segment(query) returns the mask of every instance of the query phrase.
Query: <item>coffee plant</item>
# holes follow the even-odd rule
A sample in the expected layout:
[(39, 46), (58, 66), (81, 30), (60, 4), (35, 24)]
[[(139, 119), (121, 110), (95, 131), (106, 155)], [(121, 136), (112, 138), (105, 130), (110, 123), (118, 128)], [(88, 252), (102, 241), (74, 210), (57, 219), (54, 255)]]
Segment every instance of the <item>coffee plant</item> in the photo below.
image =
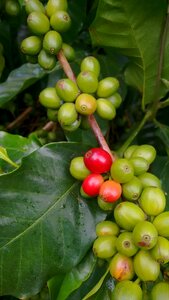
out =
[(169, 300), (169, 290), (169, 148), (169, 5), (168, 1), (106, 0), (0, 0), (0, 7), (0, 215), (0, 297), (4, 300), (24, 299), (30, 300)]

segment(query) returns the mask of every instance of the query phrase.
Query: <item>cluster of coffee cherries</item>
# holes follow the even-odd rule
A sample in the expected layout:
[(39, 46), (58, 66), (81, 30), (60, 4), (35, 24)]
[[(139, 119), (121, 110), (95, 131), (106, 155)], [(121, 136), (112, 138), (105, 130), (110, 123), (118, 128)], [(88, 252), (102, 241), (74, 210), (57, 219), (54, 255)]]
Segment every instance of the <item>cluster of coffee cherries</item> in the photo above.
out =
[(149, 169), (156, 156), (156, 151), (154, 147), (150, 145), (132, 145), (124, 152), (124, 157), (111, 160), (111, 156), (104, 150), (100, 148), (93, 148), (87, 151), (84, 156), (73, 158), (70, 164), (70, 171), (71, 175), (82, 182), (80, 191), (82, 196), (90, 198), (96, 198), (100, 207), (105, 210), (109, 211), (109, 204), (112, 213), (108, 215), (108, 220), (102, 221), (96, 225), (96, 233), (97, 237), (93, 244), (93, 252), (99, 258), (108, 261), (110, 273), (116, 283), (111, 298), (116, 300), (127, 299), (141, 300), (143, 296), (142, 287), (142, 282), (158, 282), (152, 289), (152, 295), (158, 295), (162, 298), (156, 298), (152, 296), (152, 299), (162, 299), (163, 294), (168, 295), (169, 287), (169, 283), (160, 281), (160, 273), (163, 269), (164, 265), (169, 262), (169, 212), (165, 211), (166, 203), (166, 196), (161, 186), (161, 182), (158, 177), (151, 173)]
[(69, 14), (67, 11), (68, 7), (67, 0), (49, 0), (45, 6), (38, 0), (25, 0), (25, 10), (28, 15), (27, 20), (27, 24), (29, 29), (33, 35), (26, 38), (21, 42), (21, 50), (27, 57), (30, 62), (38, 62), (41, 67), (47, 70), (52, 70), (55, 66), (57, 61), (56, 56), (61, 49), (62, 49), (65, 55), (68, 60), (73, 60), (75, 55), (74, 49), (69, 45), (63, 42), (61, 34), (69, 29), (71, 25), (71, 19)]
[(72, 131), (77, 129), (80, 125), (84, 124), (88, 116), (95, 113), (105, 120), (111, 120), (115, 118), (116, 114), (116, 110), (120, 105), (122, 101), (121, 95), (118, 93), (119, 83), (118, 79), (114, 77), (106, 77), (100, 80), (98, 78), (100, 74), (100, 62), (93, 56), (87, 56), (81, 61), (79, 74), (77, 76), (76, 82), (68, 78), (65, 78), (58, 80), (55, 87), (48, 87), (41, 91), (39, 98), (40, 103), (47, 108), (47, 114), (49, 119), (53, 121), (58, 121), (64, 130)]

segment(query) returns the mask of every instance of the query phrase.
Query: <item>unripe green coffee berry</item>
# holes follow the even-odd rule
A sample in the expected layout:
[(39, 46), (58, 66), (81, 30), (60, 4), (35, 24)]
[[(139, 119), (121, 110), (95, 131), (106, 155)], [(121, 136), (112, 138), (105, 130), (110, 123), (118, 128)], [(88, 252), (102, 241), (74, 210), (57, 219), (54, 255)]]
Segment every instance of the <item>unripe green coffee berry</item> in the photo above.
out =
[(20, 11), (20, 7), (18, 1), (14, 0), (6, 0), (5, 5), (5, 11), (8, 15), (12, 16), (16, 16), (18, 15)]
[(134, 174), (137, 176), (142, 174), (146, 172), (147, 172), (147, 171), (149, 168), (149, 164), (147, 160), (146, 160), (142, 157), (133, 157), (129, 159), (129, 160), (133, 166), (134, 170)]
[(111, 257), (117, 252), (115, 244), (117, 239), (117, 237), (116, 236), (112, 236), (106, 235), (108, 236), (100, 236), (94, 241), (93, 246), (93, 251), (95, 255), (96, 256), (100, 258), (109, 258)]
[(75, 82), (70, 79), (66, 78), (67, 79), (61, 79), (57, 81), (56, 86), (56, 90), (61, 99), (65, 101), (66, 102), (74, 102), (77, 97), (79, 93), (78, 87), (77, 86)]
[(47, 110), (47, 116), (50, 121), (56, 122), (58, 119), (57, 115), (58, 117), (58, 110), (49, 108)]
[(119, 106), (120, 106), (122, 102), (122, 98), (120, 94), (116, 92), (117, 93), (115, 93), (111, 96), (107, 98), (115, 107), (115, 108), (119, 108)]
[(93, 114), (96, 110), (97, 106), (97, 102), (95, 98), (91, 95), (84, 93), (83, 93), (79, 95), (76, 100), (75, 105), (77, 112), (78, 112), (83, 115), (89, 115)]
[(109, 97), (116, 92), (119, 87), (119, 82), (117, 78), (113, 77), (107, 77), (105, 78), (100, 81), (99, 81), (98, 85), (97, 94), (99, 98), (105, 98)]
[(36, 36), (31, 36), (26, 38), (22, 41), (21, 46), (21, 50), (24, 54), (31, 55), (37, 55), (40, 51), (42, 46), (42, 42), (40, 38)]
[(156, 187), (161, 188), (161, 182), (159, 178), (153, 174), (149, 172), (146, 172), (142, 174), (137, 177), (141, 180), (143, 187), (143, 188), (148, 187)]
[(132, 201), (136, 201), (140, 197), (142, 190), (142, 184), (140, 180), (135, 176), (132, 179), (126, 183), (122, 185), (122, 192), (125, 199)]
[(78, 116), (77, 112), (75, 108), (75, 105), (72, 103), (65, 103), (59, 108), (58, 113), (58, 120), (61, 126), (62, 126), (70, 125), (77, 120)]
[(164, 211), (166, 204), (166, 198), (164, 193), (162, 189), (155, 187), (145, 187), (143, 191), (139, 200), (140, 207), (144, 210), (146, 214), (150, 216), (154, 216), (158, 215)]
[(27, 22), (29, 28), (34, 34), (38, 35), (42, 35), (46, 33), (50, 28), (50, 24), (49, 20), (46, 15), (41, 12), (37, 11), (34, 11), (28, 15)]
[(125, 183), (129, 181), (133, 178), (134, 174), (134, 170), (132, 164), (127, 159), (123, 158), (118, 158), (120, 159), (116, 159), (112, 165), (110, 170), (111, 176), (114, 180), (120, 183)]
[(102, 199), (102, 198), (98, 196), (97, 199), (98, 206), (104, 211), (108, 212), (112, 212), (112, 211), (114, 208), (116, 204), (116, 202), (110, 202), (112, 203), (106, 202)]
[(156, 151), (154, 147), (150, 145), (145, 145), (147, 144), (139, 146), (134, 152), (133, 151), (132, 158), (135, 157), (142, 157), (146, 160), (147, 160), (150, 165), (154, 160), (156, 156)]
[(81, 118), (80, 117), (77, 119), (72, 123), (68, 125), (62, 125), (64, 124), (61, 125), (62, 129), (66, 131), (71, 131), (69, 132), (77, 130), (79, 127), (81, 122)]
[(133, 145), (129, 146), (125, 151), (124, 154), (124, 158), (129, 159), (130, 159), (133, 153), (139, 146), (137, 145)]
[(34, 11), (39, 11), (43, 13), (45, 13), (45, 8), (43, 4), (38, 0), (26, 0), (24, 1), (25, 3), (25, 9), (27, 13), (28, 14), (29, 14)]
[(72, 48), (69, 44), (65, 43), (62, 43), (62, 49), (64, 54), (68, 61), (73, 61), (75, 58), (75, 52), (73, 48), (73, 46)]
[(92, 93), (96, 92), (98, 85), (98, 80), (95, 74), (96, 73), (94, 73), (90, 71), (83, 71), (79, 73), (77, 77), (77, 82), (78, 86), (82, 92), (87, 93)]
[(99, 98), (98, 100), (97, 98), (97, 107), (96, 111), (98, 115), (102, 118), (107, 120), (111, 120), (115, 118), (116, 114), (116, 110), (113, 104), (108, 100), (103, 98)]
[(54, 109), (58, 109), (61, 105), (61, 101), (56, 92), (56, 89), (53, 87), (48, 87), (41, 91), (41, 93), (39, 95), (39, 102), (44, 106), (48, 108)]
[(47, 2), (46, 9), (46, 13), (48, 17), (51, 17), (55, 12), (59, 10), (63, 10), (66, 11), (68, 7), (67, 2), (67, 0), (50, 0)]
[(43, 49), (42, 49), (39, 54), (38, 57), (38, 62), (41, 67), (47, 70), (51, 70), (55, 67), (56, 63), (56, 59), (55, 56), (49, 54)]
[(99, 222), (96, 226), (96, 235), (98, 236), (113, 235), (117, 236), (119, 234), (120, 230), (119, 226), (114, 222), (106, 220), (105, 221)]
[(85, 71), (90, 71), (96, 74), (97, 78), (99, 76), (100, 72), (100, 65), (99, 61), (94, 57), (92, 56), (88, 56), (86, 57), (82, 60), (81, 65), (80, 67), (82, 72)]
[(57, 11), (53, 14), (52, 15), (50, 19), (50, 23), (52, 28), (57, 31), (63, 33), (61, 32), (65, 32), (70, 28), (71, 24), (71, 19), (69, 15), (66, 11), (62, 11), (60, 10), (58, 11)]
[(128, 256), (126, 257), (130, 257), (136, 254), (139, 248), (135, 245), (132, 236), (132, 232), (124, 231), (126, 232), (122, 232), (118, 237), (116, 241), (116, 247), (118, 252), (122, 254)]
[(90, 172), (87, 168), (84, 163), (84, 159), (83, 156), (79, 156), (81, 157), (76, 157), (72, 159), (70, 165), (69, 170), (71, 175), (78, 180), (84, 180), (90, 173)]
[(61, 35), (57, 32), (53, 30), (49, 31), (45, 34), (45, 35), (43, 39), (43, 47), (46, 52), (52, 55), (52, 54), (56, 55), (58, 53), (62, 46), (62, 39)]

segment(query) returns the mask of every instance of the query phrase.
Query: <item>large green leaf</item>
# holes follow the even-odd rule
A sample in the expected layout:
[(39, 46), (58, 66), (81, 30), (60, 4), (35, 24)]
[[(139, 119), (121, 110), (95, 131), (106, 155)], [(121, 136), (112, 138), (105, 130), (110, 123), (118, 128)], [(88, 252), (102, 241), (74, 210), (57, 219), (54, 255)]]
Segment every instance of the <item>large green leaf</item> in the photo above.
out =
[[(12, 71), (6, 81), (0, 84), (0, 107), (1, 107), (15, 97), (17, 94), (25, 89), (30, 86), (45, 75), (47, 72), (42, 69), (38, 64), (33, 64), (27, 63)], [(59, 68), (58, 64), (55, 68)]]
[(72, 157), (82, 155), (88, 148), (76, 143), (56, 143), (50, 144), (39, 149), (24, 158), (20, 168), (6, 175), (0, 176), (0, 210), (1, 214), (0, 221), (0, 295), (4, 295), (8, 294), (21, 298), (38, 293), (41, 288), (49, 278), (60, 272), (64, 273), (69, 271), (80, 262), (90, 248), (95, 238), (95, 227), (97, 223), (105, 218), (105, 213), (99, 209), (95, 200), (84, 200), (79, 193), (79, 184), (69, 173), (69, 165)]
[[(130, 62), (126, 71), (126, 78), (128, 83), (134, 86), (143, 94), (142, 103), (143, 108), (147, 104), (153, 101), (155, 97), (157, 97), (156, 85), (159, 62), (161, 37), (164, 27), (167, 10), (167, 1), (155, 0), (141, 0), (100, 0), (99, 3), (96, 16), (90, 28), (90, 32), (92, 40), (95, 45), (107, 46), (116, 48), (121, 51), (124, 55), (129, 57)], [(167, 39), (164, 56), (164, 67), (162, 71), (162, 77), (168, 79), (169, 79), (169, 58), (168, 54), (169, 40), (167, 35)], [(160, 88), (158, 96), (164, 95), (166, 89), (163, 83), (161, 82)]]

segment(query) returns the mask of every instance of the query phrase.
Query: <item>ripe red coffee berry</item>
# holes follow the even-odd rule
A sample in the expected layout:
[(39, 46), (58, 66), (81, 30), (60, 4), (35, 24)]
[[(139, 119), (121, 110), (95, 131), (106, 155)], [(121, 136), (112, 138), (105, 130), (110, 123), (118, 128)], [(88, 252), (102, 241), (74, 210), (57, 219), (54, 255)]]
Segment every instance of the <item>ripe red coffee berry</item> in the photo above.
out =
[(103, 149), (101, 148), (93, 148), (91, 149), (85, 153), (84, 158), (84, 162), (86, 166), (91, 172), (101, 174), (101, 173), (105, 173), (109, 171), (111, 167), (112, 163), (112, 159), (109, 153)]
[(82, 188), (85, 193), (90, 196), (94, 197), (98, 195), (99, 193), (100, 187), (103, 183), (104, 181), (104, 177), (103, 179), (102, 175), (98, 174), (91, 174), (87, 176), (84, 180), (82, 184)]

